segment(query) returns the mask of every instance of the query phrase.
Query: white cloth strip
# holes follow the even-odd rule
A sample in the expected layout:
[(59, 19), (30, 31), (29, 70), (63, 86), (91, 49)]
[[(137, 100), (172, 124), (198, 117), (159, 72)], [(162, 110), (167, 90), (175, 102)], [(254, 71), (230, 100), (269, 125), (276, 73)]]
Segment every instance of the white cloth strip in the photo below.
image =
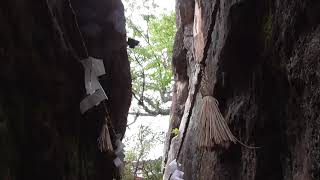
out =
[(100, 104), (100, 102), (107, 99), (107, 97), (104, 92), (103, 89), (98, 89), (92, 94), (83, 99), (80, 103), (80, 110), (82, 114), (83, 114), (90, 109), (95, 106)]

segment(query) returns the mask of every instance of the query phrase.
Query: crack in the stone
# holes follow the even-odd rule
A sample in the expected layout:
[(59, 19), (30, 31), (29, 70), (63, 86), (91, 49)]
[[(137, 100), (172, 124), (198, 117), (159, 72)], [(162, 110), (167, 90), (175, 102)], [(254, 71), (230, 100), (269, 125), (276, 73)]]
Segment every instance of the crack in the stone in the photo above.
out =
[(206, 67), (205, 60), (207, 59), (208, 55), (208, 51), (212, 41), (212, 34), (213, 32), (216, 19), (217, 12), (220, 5), (220, 0), (217, 0), (217, 1), (214, 7), (211, 18), (211, 22), (209, 27), (209, 31), (207, 35), (208, 38), (204, 49), (204, 55), (202, 59), (199, 63), (200, 67), (200, 70), (197, 75), (198, 76), (197, 79), (194, 92), (190, 106), (190, 110), (186, 121), (186, 125), (181, 138), (181, 141), (176, 158), (177, 159), (179, 158), (182, 148), (184, 140), (186, 136), (187, 130), (189, 125), (190, 119), (192, 115), (192, 111), (196, 100), (196, 97), (199, 91), (202, 77), (202, 70), (203, 72), (205, 65)]

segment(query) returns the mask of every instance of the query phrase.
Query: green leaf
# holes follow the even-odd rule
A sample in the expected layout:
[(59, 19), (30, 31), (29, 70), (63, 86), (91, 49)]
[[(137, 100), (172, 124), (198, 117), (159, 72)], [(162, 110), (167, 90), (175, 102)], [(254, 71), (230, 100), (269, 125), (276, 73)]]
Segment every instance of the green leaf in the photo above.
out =
[[(151, 13), (147, 13), (141, 14), (141, 18), (145, 23), (148, 27), (143, 27), (142, 23), (134, 23), (130, 20), (127, 21), (127, 25), (129, 32), (133, 32), (133, 36), (136, 38), (141, 38), (142, 40), (139, 46), (134, 49), (129, 49), (129, 57), (131, 64), (131, 71), (133, 83), (133, 91), (141, 95), (143, 88), (143, 79), (142, 75), (145, 74), (145, 91), (151, 91), (152, 94), (159, 94), (164, 93), (164, 90), (169, 91), (172, 86), (172, 81), (173, 77), (171, 65), (173, 48), (174, 36), (176, 31), (175, 22), (175, 13), (173, 12), (169, 14), (163, 14), (157, 18)], [(161, 105), (162, 103), (156, 97), (153, 99)]]

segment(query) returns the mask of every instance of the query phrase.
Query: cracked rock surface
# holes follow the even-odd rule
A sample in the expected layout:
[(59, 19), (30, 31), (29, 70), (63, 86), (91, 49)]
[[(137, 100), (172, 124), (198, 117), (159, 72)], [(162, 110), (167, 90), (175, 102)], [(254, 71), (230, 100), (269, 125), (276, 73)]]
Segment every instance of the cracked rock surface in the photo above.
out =
[[(182, 165), (185, 180), (209, 180), (213, 179), (226, 180), (244, 179), (249, 180), (281, 180), (320, 179), (320, 45), (320, 2), (312, 0), (301, 1), (295, 0), (256, 1), (252, 0), (229, 1), (223, 0), (176, 0), (177, 22), (177, 32), (174, 46), (173, 65), (175, 79), (174, 96), (172, 107), (170, 128), (167, 134), (164, 161), (166, 165), (176, 158)], [(202, 99), (200, 92), (196, 88), (197, 64), (204, 63), (214, 89), (212, 93), (219, 102), (219, 107), (234, 135), (241, 141), (248, 145), (262, 147), (258, 149), (249, 149), (237, 144), (232, 144), (229, 148), (209, 151), (198, 148), (199, 121)], [(180, 133), (177, 138), (173, 138), (172, 129), (180, 127)]]

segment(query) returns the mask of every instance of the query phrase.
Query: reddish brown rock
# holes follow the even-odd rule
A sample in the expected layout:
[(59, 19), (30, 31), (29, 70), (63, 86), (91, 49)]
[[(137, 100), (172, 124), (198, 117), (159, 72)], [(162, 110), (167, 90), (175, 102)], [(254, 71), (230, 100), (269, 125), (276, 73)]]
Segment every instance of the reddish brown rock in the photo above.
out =
[[(182, 146), (170, 143), (172, 138), (168, 133), (166, 144), (165, 162), (169, 163), (179, 153), (178, 160), (182, 165), (186, 180), (230, 180), (243, 179), (247, 180), (296, 179), (312, 179), (316, 180), (320, 178), (320, 148), (319, 144), (320, 130), (320, 83), (320, 17), (319, 13), (320, 3), (312, 0), (302, 1), (297, 0), (289, 1), (278, 0), (274, 1), (259, 1), (247, 0), (235, 1), (213, 0), (194, 1), (190, 0), (176, 0), (178, 31), (176, 37), (173, 61), (176, 82), (175, 87), (179, 86), (181, 74), (188, 79), (188, 91), (175, 91), (173, 105), (171, 128), (181, 126), (180, 132), (185, 132), (179, 135)], [(261, 149), (249, 149), (239, 144), (232, 145), (227, 149), (209, 151), (198, 148), (199, 116), (202, 101), (198, 89), (195, 96), (191, 91), (198, 81), (192, 81), (195, 77), (195, 64), (203, 60), (214, 87), (213, 95), (218, 99), (220, 109), (235, 136), (241, 141), (251, 146), (259, 146)], [(194, 102), (181, 103), (177, 99), (186, 95)], [(184, 107), (177, 112), (177, 107)]]

